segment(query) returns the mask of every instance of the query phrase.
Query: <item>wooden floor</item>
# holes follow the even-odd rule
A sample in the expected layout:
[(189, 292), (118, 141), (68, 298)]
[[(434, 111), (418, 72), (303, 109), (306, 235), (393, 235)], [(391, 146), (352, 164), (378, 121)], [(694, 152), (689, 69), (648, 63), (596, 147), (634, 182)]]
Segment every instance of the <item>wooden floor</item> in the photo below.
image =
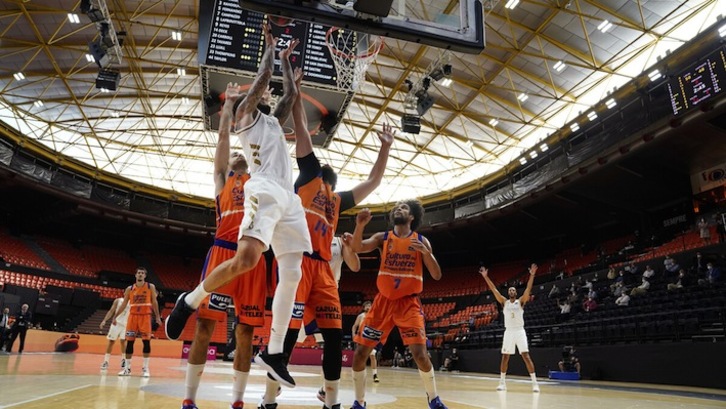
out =
[[(134, 358), (131, 377), (117, 377), (120, 361), (118, 355), (114, 355), (108, 372), (99, 371), (102, 355), (26, 353), (22, 355), (0, 355), (0, 409), (10, 408), (95, 409), (178, 408), (184, 391), (184, 362), (176, 359), (151, 358), (151, 379), (140, 379), (141, 358)], [(726, 408), (726, 391), (653, 385), (592, 382), (555, 382), (544, 379), (540, 381), (541, 393), (533, 395), (528, 379), (514, 377), (508, 378), (508, 392), (495, 392), (498, 376), (483, 374), (461, 374), (437, 373), (437, 383), (440, 396), (450, 409), (486, 408), (490, 409), (539, 409), (564, 408), (611, 409), (687, 408), (691, 409)], [(409, 369), (386, 369), (379, 370), (380, 384), (368, 383), (367, 398), (369, 409), (399, 408), (427, 408), (422, 384), (416, 371)], [(204, 375), (197, 402), (201, 409), (228, 409), (231, 392), (231, 363), (209, 363)], [(316, 392), (321, 384), (318, 367), (291, 366), (298, 388), (284, 390), (278, 400), (280, 408), (319, 409), (322, 405), (316, 398)], [(264, 373), (253, 365), (245, 400), (248, 409), (257, 407), (264, 388)], [(341, 399), (344, 408), (349, 408), (353, 398), (350, 368), (344, 368), (341, 384)]]

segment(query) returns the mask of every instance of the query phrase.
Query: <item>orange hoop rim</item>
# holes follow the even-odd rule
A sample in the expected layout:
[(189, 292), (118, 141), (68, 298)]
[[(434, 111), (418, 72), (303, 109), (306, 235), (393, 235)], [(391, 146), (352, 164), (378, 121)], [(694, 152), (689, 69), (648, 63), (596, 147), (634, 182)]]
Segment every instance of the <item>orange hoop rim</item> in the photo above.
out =
[[(374, 49), (364, 54), (360, 55), (348, 53), (341, 51), (334, 47), (330, 41), (330, 37), (334, 31), (343, 29), (340, 27), (332, 26), (326, 33), (326, 42), (329, 50), (338, 57), (343, 58), (350, 60), (355, 59), (367, 59), (375, 56), (379, 53), (382, 48), (384, 44), (384, 37), (380, 36), (377, 36), (375, 41), (379, 42), (374, 47)], [(367, 35), (371, 36), (371, 34), (365, 33)]]

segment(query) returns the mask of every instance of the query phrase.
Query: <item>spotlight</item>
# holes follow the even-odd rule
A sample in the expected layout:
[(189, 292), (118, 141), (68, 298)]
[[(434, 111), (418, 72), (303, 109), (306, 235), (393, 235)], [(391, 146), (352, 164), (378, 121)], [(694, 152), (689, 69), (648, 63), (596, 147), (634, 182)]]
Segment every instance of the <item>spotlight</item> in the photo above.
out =
[(106, 48), (99, 38), (98, 40), (89, 43), (89, 53), (93, 59), (100, 68), (106, 68), (110, 63), (110, 56), (106, 53)]
[(423, 115), (432, 107), (434, 102), (434, 98), (427, 94), (425, 94), (425, 96), (418, 99), (416, 109), (419, 115)]
[(105, 89), (111, 91), (116, 91), (118, 87), (120, 79), (120, 73), (118, 70), (110, 69), (106, 69), (100, 71), (96, 80), (96, 89)]
[(419, 134), (421, 129), (420, 120), (419, 116), (408, 114), (404, 114), (401, 119), (401, 130), (404, 132), (414, 134)]

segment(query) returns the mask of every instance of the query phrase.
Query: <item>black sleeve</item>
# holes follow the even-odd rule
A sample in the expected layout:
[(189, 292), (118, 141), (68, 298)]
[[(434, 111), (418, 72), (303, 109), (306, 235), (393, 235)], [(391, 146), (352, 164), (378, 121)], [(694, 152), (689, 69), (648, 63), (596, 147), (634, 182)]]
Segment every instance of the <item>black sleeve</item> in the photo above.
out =
[(301, 158), (297, 158), (298, 168), (299, 166), (300, 173), (294, 185), (296, 189), (306, 184), (321, 174), (321, 166), (319, 161), (313, 152)]
[(356, 205), (352, 191), (343, 191), (345, 192), (340, 192), (339, 195), (341, 199), (340, 212), (350, 209), (356, 206)]

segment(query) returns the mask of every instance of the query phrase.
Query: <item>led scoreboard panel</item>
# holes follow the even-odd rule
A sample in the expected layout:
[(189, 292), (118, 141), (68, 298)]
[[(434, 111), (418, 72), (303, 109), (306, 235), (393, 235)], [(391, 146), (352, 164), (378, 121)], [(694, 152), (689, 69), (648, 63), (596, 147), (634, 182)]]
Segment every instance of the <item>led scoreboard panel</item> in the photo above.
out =
[[(201, 0), (200, 6), (199, 47), (199, 63), (207, 65), (251, 72), (257, 72), (265, 47), (264, 27), (267, 23), (267, 17), (263, 14), (241, 8), (238, 0), (215, 0), (214, 3)], [(336, 69), (327, 46), (326, 33), (330, 27), (319, 24), (300, 21), (294, 21), (290, 26), (282, 27), (272, 25), (272, 34), (279, 39), (276, 47), (278, 51), (285, 48), (293, 38), (299, 39), (300, 43), (290, 58), (293, 68), (302, 67), (305, 74), (303, 80), (336, 88)], [(279, 60), (276, 53), (274, 76), (281, 76)]]
[(674, 115), (678, 115), (724, 91), (726, 84), (726, 53), (724, 49), (720, 49), (671, 80), (667, 84)]

